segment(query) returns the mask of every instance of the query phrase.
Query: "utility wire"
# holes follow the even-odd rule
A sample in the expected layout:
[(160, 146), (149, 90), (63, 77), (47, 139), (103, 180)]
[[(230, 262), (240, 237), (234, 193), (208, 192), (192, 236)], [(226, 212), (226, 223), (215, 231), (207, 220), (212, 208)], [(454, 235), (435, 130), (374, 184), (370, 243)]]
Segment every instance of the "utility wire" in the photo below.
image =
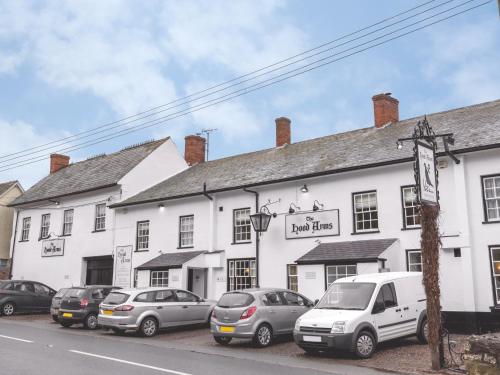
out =
[[(83, 137), (79, 137), (82, 135), (92, 133), (96, 130), (105, 128), (122, 122), (127, 120), (131, 120), (122, 125), (130, 123), (155, 115), (156, 113), (149, 114), (149, 115), (132, 120), (135, 117), (140, 116), (164, 107), (168, 105), (176, 103), (213, 90), (239, 80), (243, 78), (248, 77), (265, 70), (317, 50), (341, 40), (369, 29), (375, 26), (379, 25), (425, 6), (437, 0), (431, 0), (419, 5), (386, 18), (363, 28), (347, 34), (308, 50), (282, 60), (276, 62), (272, 64), (208, 88), (177, 99), (170, 102), (124, 118), (119, 120), (96, 127), (85, 131), (50, 142), (13, 153), (2, 155), (0, 159), (10, 156), (22, 154), (28, 151), (35, 150), (50, 145), (57, 144), (70, 139), (81, 138), (87, 138), (93, 134)], [(450, 0), (425, 11), (426, 12), (435, 8), (455, 0)], [(328, 51), (328, 49), (298, 61), (296, 63), (303, 60)], [(243, 83), (243, 81), (229, 86), (231, 87)], [(103, 130), (95, 133), (101, 133), (107, 130)], [(381, 30), (377, 28), (374, 32)], [(47, 148), (38, 151), (48, 150)], [(421, 12), (413, 16), (415, 16), (424, 12)], [(229, 89), (228, 87), (221, 90)], [(203, 97), (195, 99), (197, 100)], [(404, 20), (398, 21), (403, 22)]]
[[(89, 144), (91, 145), (99, 143), (163, 123), (174, 119), (203, 109), (235, 98), (246, 94), (300, 75), (310, 71), (357, 54), (402, 37), (444, 21), (477, 8), (483, 6), (492, 1), (492, 0), (487, 1), (435, 21), (391, 38), (369, 46), (336, 59), (324, 62), (316, 66), (310, 66), (335, 56), (341, 54), (392, 34), (429, 19), (448, 12), (475, 0), (469, 0), (459, 5), (396, 30), (392, 32), (350, 48), (341, 52), (327, 57), (272, 78), (268, 80), (248, 87), (198, 105), (192, 108), (169, 115), (165, 120), (154, 122), (151, 124), (140, 128), (123, 131), (116, 135), (106, 136), (103, 140)], [(37, 160), (26, 159), (18, 163), (13, 163), (13, 167), (0, 169), (0, 172), (40, 161), (45, 160), (44, 156)], [(66, 151), (74, 151), (84, 147), (75, 147), (72, 149)], [(286, 75), (288, 76), (275, 80), (278, 78)], [(309, 68), (304, 70), (307, 66)], [(274, 81), (269, 83), (267, 81)]]

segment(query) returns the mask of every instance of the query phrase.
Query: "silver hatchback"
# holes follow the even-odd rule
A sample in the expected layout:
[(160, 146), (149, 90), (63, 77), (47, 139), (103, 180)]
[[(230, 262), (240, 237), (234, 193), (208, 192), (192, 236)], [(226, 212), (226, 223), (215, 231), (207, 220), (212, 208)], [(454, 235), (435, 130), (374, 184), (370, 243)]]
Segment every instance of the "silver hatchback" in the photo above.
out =
[(213, 308), (217, 302), (205, 300), (194, 294), (185, 290), (161, 287), (133, 289), (124, 289), (111, 292), (101, 304), (99, 310), (98, 322), (102, 327), (111, 329), (116, 333), (122, 333), (128, 330), (139, 331), (143, 336), (150, 337), (156, 335), (160, 329), (171, 327), (204, 323), (208, 323)]
[(234, 338), (244, 338), (253, 339), (255, 344), (259, 347), (269, 346), (277, 335), (292, 333), (297, 319), (315, 305), (309, 299), (291, 290), (267, 288), (260, 288), (224, 293), (213, 310), (211, 321), (211, 332), (216, 342), (225, 346)]

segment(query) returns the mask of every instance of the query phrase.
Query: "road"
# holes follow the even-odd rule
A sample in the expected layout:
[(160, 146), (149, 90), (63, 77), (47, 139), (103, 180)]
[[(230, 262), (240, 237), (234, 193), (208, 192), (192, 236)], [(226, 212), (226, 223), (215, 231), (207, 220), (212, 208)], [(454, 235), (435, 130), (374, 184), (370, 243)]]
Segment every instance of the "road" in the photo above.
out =
[(55, 324), (51, 328), (4, 319), (0, 319), (0, 373), (5, 375), (30, 374), (57, 374), (86, 375), (93, 374), (114, 375), (135, 374), (212, 375), (228, 374), (249, 375), (280, 374), (295, 375), (301, 374), (314, 375), (341, 374), (356, 374), (363, 375), (384, 374), (375, 370), (343, 365), (330, 368), (315, 368), (313, 361), (304, 361), (271, 359), (265, 355), (253, 355), (249, 353), (248, 359), (241, 356), (234, 357), (224, 354), (204, 353), (183, 348), (175, 348), (153, 344), (147, 339), (121, 337), (110, 335), (97, 331), (92, 333), (77, 329), (64, 329)]

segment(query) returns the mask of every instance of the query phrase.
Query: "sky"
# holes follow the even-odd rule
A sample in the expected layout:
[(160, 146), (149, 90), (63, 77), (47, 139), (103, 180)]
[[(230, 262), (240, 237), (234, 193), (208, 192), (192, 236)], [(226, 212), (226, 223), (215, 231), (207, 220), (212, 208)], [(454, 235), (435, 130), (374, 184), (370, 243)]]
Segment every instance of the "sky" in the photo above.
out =
[[(2, 0), (0, 4), (0, 168), (36, 155), (44, 161), (0, 172), (0, 181), (19, 180), (26, 189), (49, 173), (49, 152), (57, 152), (68, 145), (58, 146), (30, 156), (5, 156), (88, 130), (182, 98), (188, 95), (264, 67), (355, 31), (427, 1), (361, 0), (354, 2), (319, 0), (303, 1), (297, 0), (125, 1), (40, 1)], [(273, 147), (275, 142), (275, 117), (286, 116), (292, 120), (292, 142), (370, 126), (373, 122), (372, 95), (390, 91), (400, 102), (400, 119), (500, 99), (500, 22), (497, 1), (492, 1), (484, 6), (423, 30), (274, 85), (128, 135), (70, 152), (71, 161), (78, 161), (97, 154), (114, 152), (126, 146), (171, 135), (181, 153), (184, 148), (184, 137), (207, 128), (216, 128), (210, 139), (210, 159)], [(440, 7), (436, 12), (462, 3), (467, 0), (454, 0)], [(481, 0), (472, 0), (460, 9), (479, 4)], [(136, 123), (123, 124), (118, 130), (131, 128)], [(177, 110), (167, 106), (164, 116)], [(446, 1), (431, 2), (427, 8)]]

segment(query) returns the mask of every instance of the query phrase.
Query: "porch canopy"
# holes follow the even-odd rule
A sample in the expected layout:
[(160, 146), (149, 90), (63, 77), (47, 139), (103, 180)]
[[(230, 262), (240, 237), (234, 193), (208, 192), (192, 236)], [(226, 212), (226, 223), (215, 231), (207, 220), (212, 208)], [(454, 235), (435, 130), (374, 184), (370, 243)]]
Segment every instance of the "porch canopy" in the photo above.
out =
[(375, 262), (379, 260), (387, 260), (381, 257), (382, 253), (388, 249), (398, 241), (398, 239), (378, 239), (376, 240), (368, 240), (350, 241), (326, 243), (321, 243), (300, 258), (296, 260), (296, 264), (315, 264), (328, 263), (357, 262)]
[(187, 252), (183, 252), (169, 253), (162, 254), (137, 267), (138, 270), (150, 270), (172, 268), (182, 268), (183, 264), (191, 260), (200, 255), (207, 253), (206, 251), (191, 251)]

